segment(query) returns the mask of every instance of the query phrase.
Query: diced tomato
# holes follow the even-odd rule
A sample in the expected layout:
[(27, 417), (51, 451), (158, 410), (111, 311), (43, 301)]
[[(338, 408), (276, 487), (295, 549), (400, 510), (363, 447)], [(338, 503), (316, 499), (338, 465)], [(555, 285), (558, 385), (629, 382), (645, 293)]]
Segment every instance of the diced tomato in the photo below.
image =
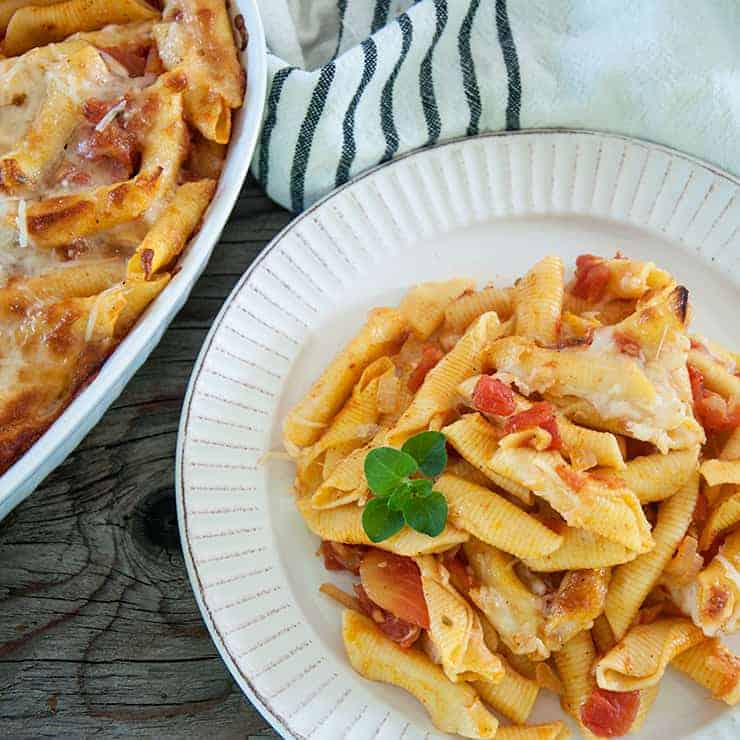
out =
[(145, 74), (147, 63), (152, 45), (148, 44), (126, 44), (114, 47), (101, 47), (101, 51), (105, 52), (111, 56), (125, 68), (131, 77), (139, 77)]
[(404, 648), (410, 647), (418, 638), (422, 629), (417, 625), (411, 624), (397, 617), (381, 607), (370, 599), (362, 585), (358, 584), (353, 587), (360, 603), (360, 607), (363, 613), (374, 621), (377, 626), (392, 640)]
[(482, 412), (503, 416), (509, 416), (515, 411), (516, 405), (513, 391), (505, 383), (486, 375), (479, 378), (472, 395), (472, 402), (475, 409)]
[(360, 546), (353, 546), (327, 541), (323, 541), (321, 545), (321, 552), (324, 558), (324, 563), (327, 570), (346, 570), (358, 576), (361, 561), (366, 549)]
[(612, 737), (624, 735), (629, 731), (637, 715), (640, 703), (640, 691), (617, 692), (596, 688), (581, 709), (580, 714), (582, 723), (596, 735), (604, 737)]
[(732, 399), (729, 403), (718, 394), (704, 388), (704, 378), (701, 372), (689, 364), (687, 365), (691, 386), (695, 415), (706, 431), (711, 432), (718, 432), (729, 431), (740, 426), (740, 400)]
[(451, 582), (456, 589), (466, 595), (470, 589), (476, 587), (477, 584), (475, 576), (462, 549), (462, 547), (447, 551), (442, 555), (442, 563), (449, 573)]
[(604, 296), (610, 276), (609, 267), (602, 258), (589, 254), (579, 255), (576, 261), (575, 283), (570, 291), (576, 296), (592, 302), (600, 301)]
[(436, 345), (426, 345), (422, 350), (421, 358), (418, 364), (409, 377), (408, 382), (408, 389), (412, 392), (416, 392), (422, 385), (428, 372), (437, 365), (438, 362), (444, 357), (444, 353), (441, 348)]
[(561, 479), (571, 488), (576, 491), (579, 491), (584, 488), (587, 482), (587, 477), (583, 474), (577, 472), (565, 465), (560, 465), (556, 467), (556, 471)]
[(429, 628), (429, 617), (423, 591), (420, 573), (417, 565), (412, 559), (371, 548), (363, 557), (360, 567), (360, 575), (363, 587), (370, 599), (384, 609), (400, 619), (423, 628)]
[(559, 449), (563, 446), (557, 424), (554, 407), (549, 402), (539, 402), (533, 404), (530, 408), (508, 418), (504, 426), (505, 434), (533, 428), (538, 426), (548, 431), (551, 437), (551, 442), (548, 449)]
[(615, 331), (613, 334), (613, 340), (619, 352), (634, 357), (639, 357), (641, 353), (641, 349), (639, 343), (621, 332)]

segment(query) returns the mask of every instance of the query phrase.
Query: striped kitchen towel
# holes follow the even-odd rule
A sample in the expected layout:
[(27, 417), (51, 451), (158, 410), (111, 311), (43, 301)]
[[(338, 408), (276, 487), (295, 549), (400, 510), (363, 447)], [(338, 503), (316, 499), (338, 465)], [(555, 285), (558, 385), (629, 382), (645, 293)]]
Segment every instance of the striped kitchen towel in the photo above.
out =
[(740, 3), (733, 0), (394, 0), (259, 0), (269, 47), (268, 96), (262, 133), (251, 168), (271, 197), (296, 213), (363, 170), (410, 150), (455, 137), (506, 129), (562, 127), (590, 129), (626, 134), (668, 145), (740, 173), (740, 149), (735, 141), (740, 128)]

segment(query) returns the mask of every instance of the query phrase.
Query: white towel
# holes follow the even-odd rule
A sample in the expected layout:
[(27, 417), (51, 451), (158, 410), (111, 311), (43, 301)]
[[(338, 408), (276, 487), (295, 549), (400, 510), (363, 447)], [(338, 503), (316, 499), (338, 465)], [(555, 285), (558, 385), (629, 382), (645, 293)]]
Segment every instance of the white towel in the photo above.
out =
[(363, 170), (407, 151), (445, 139), (504, 129), (568, 127), (621, 133), (671, 146), (740, 174), (740, 148), (735, 140), (740, 130), (740, 1), (728, 0), (418, 0), (260, 0), (269, 48), (268, 95), (262, 136), (251, 167), (271, 197), (296, 213)]

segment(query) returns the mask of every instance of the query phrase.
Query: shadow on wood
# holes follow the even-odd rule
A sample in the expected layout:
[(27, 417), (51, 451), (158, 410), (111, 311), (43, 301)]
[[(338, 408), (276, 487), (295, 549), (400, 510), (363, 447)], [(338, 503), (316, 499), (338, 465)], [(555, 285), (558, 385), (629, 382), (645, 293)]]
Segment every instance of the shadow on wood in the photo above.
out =
[(215, 651), (192, 595), (181, 556), (173, 491), (175, 444), (181, 404), (194, 359), (220, 306), (244, 270), (291, 216), (268, 201), (250, 180), (245, 187), (208, 268), (157, 349), (102, 420), (64, 464), (44, 482), (37, 492), (0, 524), (0, 730), (5, 737), (108, 735), (145, 736), (276, 737), (267, 724), (243, 697)]

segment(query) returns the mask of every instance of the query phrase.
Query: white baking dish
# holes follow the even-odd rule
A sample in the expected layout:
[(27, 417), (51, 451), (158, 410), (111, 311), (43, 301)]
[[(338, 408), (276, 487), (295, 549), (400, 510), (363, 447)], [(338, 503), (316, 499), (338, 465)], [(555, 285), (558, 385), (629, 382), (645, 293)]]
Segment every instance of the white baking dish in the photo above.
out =
[(204, 217), (202, 228), (183, 253), (179, 261), (180, 270), (142, 316), (134, 328), (104, 364), (94, 381), (82, 391), (48, 430), (0, 479), (0, 519), (32, 492), (45, 477), (64, 460), (102, 416), (158, 343), (169, 324), (187, 299), (197, 279), (204, 269), (226, 223), (244, 181), (256, 143), (262, 118), (266, 84), (266, 52), (263, 28), (255, 0), (232, 0), (230, 4), (232, 15), (242, 14), (249, 34), (249, 44), (242, 56), (247, 70), (247, 87), (244, 105), (235, 115), (231, 142), (225, 166), (215, 195)]

